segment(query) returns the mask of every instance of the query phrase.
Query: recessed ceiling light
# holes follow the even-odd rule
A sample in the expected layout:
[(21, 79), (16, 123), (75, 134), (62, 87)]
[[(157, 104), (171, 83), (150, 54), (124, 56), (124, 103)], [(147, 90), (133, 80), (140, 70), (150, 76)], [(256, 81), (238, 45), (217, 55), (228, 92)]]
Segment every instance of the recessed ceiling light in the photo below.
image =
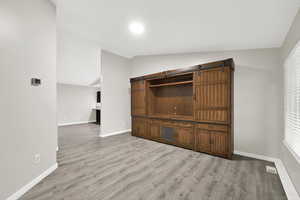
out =
[(130, 32), (136, 35), (140, 35), (144, 33), (145, 29), (143, 24), (139, 22), (132, 22), (129, 24), (129, 28)]

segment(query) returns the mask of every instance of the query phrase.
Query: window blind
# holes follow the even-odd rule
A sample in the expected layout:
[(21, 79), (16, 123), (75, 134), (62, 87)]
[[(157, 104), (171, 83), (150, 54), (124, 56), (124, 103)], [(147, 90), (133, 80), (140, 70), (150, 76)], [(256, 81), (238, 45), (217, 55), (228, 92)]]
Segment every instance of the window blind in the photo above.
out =
[(285, 99), (285, 141), (294, 152), (300, 157), (300, 40), (290, 54), (286, 60), (284, 64), (284, 77), (285, 89), (284, 93)]

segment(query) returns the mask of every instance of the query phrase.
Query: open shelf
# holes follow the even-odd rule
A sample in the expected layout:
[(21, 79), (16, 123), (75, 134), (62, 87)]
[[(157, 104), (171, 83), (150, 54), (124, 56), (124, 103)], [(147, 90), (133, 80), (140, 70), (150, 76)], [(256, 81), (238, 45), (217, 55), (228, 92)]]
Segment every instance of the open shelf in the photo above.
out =
[(188, 74), (183, 74), (175, 76), (170, 77), (151, 80), (148, 81), (149, 90), (148, 91), (148, 106), (149, 116), (155, 118), (172, 119), (189, 120), (193, 120), (193, 73), (186, 73)]
[(186, 81), (176, 82), (172, 82), (168, 83), (158, 84), (151, 85), (148, 87), (154, 88), (152, 87), (157, 87), (172, 86), (181, 85), (192, 84), (193, 83), (192, 79), (191, 81)]
[(170, 77), (165, 78), (161, 78), (149, 80), (150, 86), (151, 87), (156, 87), (169, 86), (185, 84), (192, 84), (193, 80), (193, 73), (185, 73), (187, 74), (183, 74)]

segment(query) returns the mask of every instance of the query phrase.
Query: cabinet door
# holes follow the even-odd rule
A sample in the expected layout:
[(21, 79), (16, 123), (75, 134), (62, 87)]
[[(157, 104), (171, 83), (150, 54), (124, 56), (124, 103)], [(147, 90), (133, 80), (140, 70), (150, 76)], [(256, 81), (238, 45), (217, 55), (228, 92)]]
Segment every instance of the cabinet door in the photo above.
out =
[(210, 142), (211, 140), (210, 135), (210, 131), (208, 130), (196, 128), (195, 135), (195, 150), (197, 151), (209, 153), (211, 152), (211, 146)]
[(230, 74), (230, 67), (222, 67), (219, 68), (204, 70), (194, 73), (195, 80), (194, 85), (194, 116), (195, 120), (205, 122), (217, 122), (228, 123), (230, 119)]
[(194, 137), (194, 128), (192, 127), (184, 127), (180, 126), (176, 128), (177, 136), (177, 142), (179, 146), (182, 146), (186, 148), (193, 149), (194, 145), (195, 138)]
[(133, 118), (132, 125), (132, 135), (134, 136), (147, 138), (148, 134), (147, 133), (147, 120), (142, 118)]
[(132, 115), (145, 115), (146, 113), (146, 92), (145, 81), (143, 80), (139, 81), (135, 81), (131, 83), (131, 107)]
[(137, 124), (136, 118), (132, 118), (132, 128), (131, 135), (133, 136), (137, 136), (138, 134), (138, 122)]
[(223, 155), (227, 155), (228, 153), (228, 134), (225, 132), (215, 131), (211, 131), (211, 152), (215, 154)]
[(161, 127), (160, 125), (160, 121), (155, 120), (151, 120), (151, 122), (149, 124), (149, 135), (150, 139), (156, 139), (160, 138), (160, 131)]

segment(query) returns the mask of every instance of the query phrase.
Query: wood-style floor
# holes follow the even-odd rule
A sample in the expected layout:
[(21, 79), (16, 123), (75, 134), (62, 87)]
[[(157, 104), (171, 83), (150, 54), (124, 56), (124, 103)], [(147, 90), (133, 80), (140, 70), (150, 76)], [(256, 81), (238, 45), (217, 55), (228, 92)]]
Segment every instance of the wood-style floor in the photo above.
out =
[(59, 128), (59, 136), (58, 169), (46, 178), (22, 197), (23, 200), (106, 200), (110, 199), (121, 200), (159, 200), (163, 199), (172, 200), (266, 200), (277, 200), (287, 199), (278, 176), (266, 173), (265, 166), (274, 164), (268, 162), (235, 156), (233, 160), (228, 160), (176, 147), (138, 138), (125, 134), (104, 138), (97, 137), (99, 129), (98, 125), (90, 124), (63, 127)]

